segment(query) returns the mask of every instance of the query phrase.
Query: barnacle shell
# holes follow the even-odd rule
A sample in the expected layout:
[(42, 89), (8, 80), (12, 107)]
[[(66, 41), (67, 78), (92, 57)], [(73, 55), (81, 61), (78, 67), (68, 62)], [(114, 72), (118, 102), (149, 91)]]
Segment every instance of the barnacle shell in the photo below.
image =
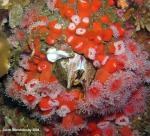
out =
[(10, 48), (7, 40), (6, 39), (6, 38), (2, 32), (0, 32), (0, 77), (6, 74), (10, 66), (9, 62), (10, 52)]
[(55, 70), (54, 72), (57, 77), (62, 83), (64, 85), (68, 88), (74, 87), (77, 86), (82, 86), (84, 89), (88, 87), (93, 79), (94, 79), (95, 73), (96, 71), (93, 65), (84, 57), (80, 55), (76, 54), (75, 55), (73, 58), (65, 59), (60, 60), (56, 62), (55, 66)]

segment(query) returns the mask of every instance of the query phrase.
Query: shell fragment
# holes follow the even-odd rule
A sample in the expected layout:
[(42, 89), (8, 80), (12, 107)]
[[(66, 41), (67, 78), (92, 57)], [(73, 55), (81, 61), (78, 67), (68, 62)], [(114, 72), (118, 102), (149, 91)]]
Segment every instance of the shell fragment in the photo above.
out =
[(67, 58), (72, 57), (72, 53), (68, 53), (68, 52), (62, 50), (58, 50), (55, 48), (49, 48), (47, 51), (47, 57), (48, 61), (52, 62), (56, 62), (58, 60), (63, 58)]

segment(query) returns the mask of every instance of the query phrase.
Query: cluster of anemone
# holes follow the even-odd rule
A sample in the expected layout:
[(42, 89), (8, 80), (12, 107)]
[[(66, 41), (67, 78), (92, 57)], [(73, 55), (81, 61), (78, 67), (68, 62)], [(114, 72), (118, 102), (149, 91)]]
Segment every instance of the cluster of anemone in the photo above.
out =
[[(26, 40), (28, 41), (28, 52), (21, 55), (18, 69), (14, 73), (13, 77), (11, 78), (6, 86), (6, 92), (11, 98), (24, 103), (31, 112), (33, 116), (50, 124), (46, 129), (49, 134), (54, 133), (54, 135), (73, 135), (75, 134), (80, 136), (95, 135), (114, 136), (119, 133), (123, 136), (134, 135), (130, 125), (131, 117), (139, 113), (144, 112), (146, 105), (146, 88), (143, 83), (150, 83), (150, 61), (148, 61), (148, 54), (140, 45), (130, 38), (125, 35), (126, 31), (118, 21), (111, 20), (111, 15), (103, 13), (104, 14), (98, 16), (96, 20), (92, 19), (92, 15), (98, 12), (102, 8), (107, 9), (105, 10), (113, 9), (114, 4), (113, 0), (102, 1), (98, 0), (68, 0), (67, 3), (58, 0), (54, 1), (55, 9), (60, 15), (64, 20), (69, 22), (67, 27), (64, 27), (64, 24), (59, 22), (59, 18), (56, 17), (54, 20), (50, 20), (47, 16), (40, 15), (40, 14), (35, 7), (27, 11), (20, 26), (19, 37), (24, 33), (24, 35), (28, 35)], [(96, 70), (96, 74), (91, 84), (86, 89), (74, 88), (69, 89), (63, 86), (53, 73), (54, 63), (48, 61), (47, 54), (41, 51), (43, 41), (44, 41), (47, 49), (54, 46), (63, 36), (67, 46), (71, 47), (74, 52), (85, 57), (87, 61), (91, 62)], [(47, 1), (48, 5), (51, 1)], [(99, 116), (95, 119), (95, 115)], [(93, 122), (89, 120), (93, 118)], [(128, 135), (124, 135), (125, 132)]]

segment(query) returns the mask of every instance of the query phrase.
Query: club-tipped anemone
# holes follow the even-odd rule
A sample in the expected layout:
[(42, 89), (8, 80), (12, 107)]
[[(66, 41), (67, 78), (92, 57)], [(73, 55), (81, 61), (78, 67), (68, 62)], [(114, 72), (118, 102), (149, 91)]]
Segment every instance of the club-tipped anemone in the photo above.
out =
[[(103, 116), (103, 120), (108, 121), (114, 121), (116, 118), (118, 114), (116, 113), (112, 113), (108, 115), (104, 117)], [(120, 114), (119, 113), (119, 115), (120, 115)]]
[(61, 94), (60, 94), (58, 98), (57, 96), (58, 101), (62, 102), (60, 103), (72, 101), (74, 100), (74, 96), (70, 93), (69, 92), (65, 92)]
[(26, 12), (21, 23), (21, 27), (23, 28), (27, 28), (28, 27), (36, 21), (38, 17), (38, 10), (39, 9), (35, 8), (32, 7), (31, 9)]
[(102, 106), (100, 106), (97, 110), (96, 108), (96, 113), (102, 116), (108, 116), (109, 114), (116, 113), (121, 111), (121, 110), (120, 106), (119, 108), (114, 106), (113, 105), (108, 103), (109, 102), (103, 102)]
[(71, 21), (77, 25), (80, 24), (81, 20), (79, 16), (78, 15), (74, 15), (71, 17)]
[(84, 114), (86, 114), (89, 116), (94, 114), (94, 113), (102, 115), (107, 115), (111, 113), (122, 111), (123, 107), (125, 106), (129, 99), (131, 95), (141, 82), (141, 78), (137, 77), (134, 72), (128, 71), (120, 71), (111, 75), (108, 79), (103, 85), (98, 81), (94, 81), (91, 85), (87, 91), (85, 95), (85, 100), (80, 102), (79, 101), (78, 107), (79, 111)]
[(8, 79), (10, 80), (6, 83), (5, 87), (6, 85), (5, 93), (6, 91), (6, 95), (8, 95), (8, 96), (18, 100), (19, 98), (20, 100), (20, 95), (19, 97), (20, 93), (25, 89), (21, 87), (23, 86), (21, 86), (18, 84), (11, 78), (12, 79)]
[(42, 97), (38, 105), (41, 111), (46, 111), (51, 110), (53, 106), (52, 107), (52, 102), (51, 98), (47, 96), (48, 97)]
[(104, 136), (116, 136), (117, 132), (116, 128), (115, 127), (111, 122), (107, 121), (100, 121), (99, 123), (98, 121), (97, 127), (102, 130), (102, 132)]
[(138, 56), (142, 59), (143, 57), (143, 61), (144, 60), (148, 62), (148, 60), (150, 56), (150, 55), (147, 51), (143, 49), (141, 52), (142, 53)]
[(150, 62), (148, 60), (146, 63), (146, 66), (144, 74), (144, 78), (146, 83), (150, 83)]
[(125, 115), (130, 116), (131, 116), (135, 115), (139, 113), (143, 113), (146, 107), (146, 96), (147, 92), (145, 87), (139, 87), (139, 88), (135, 90), (133, 94), (131, 96), (129, 100), (126, 105), (125, 104), (124, 111)]
[(40, 100), (41, 99), (34, 94), (22, 94), (21, 98), (23, 103), (30, 109), (34, 109)]
[(71, 112), (75, 112), (75, 111), (77, 107), (76, 108), (77, 104), (77, 98), (76, 100), (72, 93), (63, 93), (59, 95), (56, 100), (59, 102), (59, 108), (57, 112), (59, 112), (57, 113), (61, 115), (59, 116), (64, 115), (65, 117), (66, 114)]
[(68, 106), (66, 105), (62, 105), (56, 112), (60, 117), (64, 117), (68, 115), (67, 114), (71, 112)]
[(137, 68), (137, 66), (135, 62), (134, 64), (135, 56), (133, 56), (133, 55), (126, 52), (125, 53), (118, 56), (117, 59), (122, 62), (124, 63), (124, 68), (128, 70), (134, 70), (134, 72)]
[(37, 27), (39, 27), (46, 26), (46, 22), (42, 21), (37, 21), (35, 22), (29, 26), (28, 31), (28, 33), (32, 33), (33, 30)]
[(67, 135), (71, 136), (71, 135), (75, 134), (77, 135), (79, 131), (81, 131), (84, 127), (85, 129), (86, 123), (81, 116), (78, 115), (74, 113), (69, 113), (71, 114), (67, 114), (67, 116), (62, 119), (62, 123), (58, 124), (56, 124), (54, 130), (56, 134), (61, 135)]
[(106, 136), (116, 136), (117, 135), (117, 131), (115, 127), (113, 126), (111, 126), (109, 127), (104, 130), (103, 131), (103, 135)]
[(142, 47), (139, 45), (138, 44), (138, 43), (131, 39), (125, 39), (124, 42), (126, 46), (126, 50), (130, 53), (137, 56), (140, 55), (141, 51), (142, 51)]
[(137, 73), (142, 73), (144, 69), (144, 68), (141, 67), (141, 65), (143, 65), (145, 60), (141, 59), (140, 57), (136, 57), (136, 56), (128, 52), (126, 52), (126, 53), (120, 56), (119, 57), (118, 59), (123, 62), (124, 62), (125, 66), (124, 65), (125, 69), (133, 71)]
[(112, 124), (108, 121), (100, 121), (99, 123), (98, 121), (97, 127), (103, 130), (110, 126)]
[(46, 84), (48, 83), (44, 83), (40, 82), (39, 84), (39, 88), (35, 91), (42, 96), (48, 96), (54, 99), (58, 97), (58, 95), (59, 95), (65, 91), (65, 89), (60, 83), (56, 81), (57, 82), (53, 82)]
[(55, 114), (55, 110), (57, 109), (54, 109), (46, 111), (41, 111), (38, 109), (32, 113), (32, 117), (33, 117), (41, 121), (46, 122), (51, 122), (52, 118)]
[(126, 103), (132, 92), (131, 91), (132, 88), (136, 88), (137, 85), (138, 84), (133, 81), (137, 80), (136, 76), (133, 72), (127, 71), (129, 72), (121, 71), (119, 72), (114, 73), (104, 85), (104, 89), (106, 94), (105, 97), (106, 95), (106, 102), (111, 105), (119, 108), (120, 107), (121, 107), (126, 104)]
[(46, 0), (46, 3), (49, 10), (52, 11), (56, 10), (56, 7), (55, 7), (58, 2), (56, 1), (58, 0), (52, 0), (54, 1), (48, 0)]
[(94, 60), (96, 55), (96, 49), (93, 48), (89, 48), (88, 51), (88, 58), (92, 60)]
[(79, 101), (77, 105), (77, 110), (79, 111), (76, 111), (80, 113), (78, 114), (82, 114), (86, 116), (90, 116), (94, 114), (94, 112), (95, 114), (97, 109), (92, 105), (91, 104), (91, 103), (84, 100), (80, 100), (82, 101)]
[(25, 86), (26, 90), (29, 92), (35, 92), (40, 86), (39, 82), (40, 84), (39, 80), (35, 79), (32, 79), (32, 80), (26, 83)]
[(27, 74), (25, 72), (22, 68), (18, 68), (15, 72), (13, 76), (13, 77), (16, 82), (17, 83), (21, 86), (24, 86), (26, 82), (27, 78)]
[(29, 61), (30, 57), (26, 55), (22, 55), (21, 58), (20, 63), (19, 61), (19, 66), (26, 70), (29, 70), (30, 66), (29, 68)]
[(133, 134), (131, 126), (125, 125), (127, 126), (122, 126), (119, 130), (119, 134), (121, 134), (123, 136), (132, 136)]
[(97, 102), (97, 103), (101, 101), (103, 93), (103, 86), (100, 82), (96, 81), (93, 81), (87, 90), (85, 96), (87, 101), (92, 102), (90, 103), (94, 103)]
[(113, 36), (116, 38), (120, 37), (119, 36), (119, 32), (117, 28), (115, 28), (117, 27), (113, 25), (111, 26), (110, 27), (113, 32)]
[[(138, 74), (143, 74), (145, 70), (145, 69), (147, 66), (146, 67), (146, 62), (148, 58), (148, 56), (147, 52), (145, 52), (143, 48), (134, 41), (132, 40), (126, 40), (125, 38), (124, 42), (126, 47), (126, 49), (125, 53), (118, 56), (117, 57), (118, 60), (124, 63), (124, 68), (128, 70), (131, 70), (137, 73)], [(140, 66), (143, 65), (142, 67)]]
[(116, 124), (120, 126), (124, 126), (129, 125), (130, 122), (128, 117), (124, 115), (122, 115), (118, 117), (115, 121)]

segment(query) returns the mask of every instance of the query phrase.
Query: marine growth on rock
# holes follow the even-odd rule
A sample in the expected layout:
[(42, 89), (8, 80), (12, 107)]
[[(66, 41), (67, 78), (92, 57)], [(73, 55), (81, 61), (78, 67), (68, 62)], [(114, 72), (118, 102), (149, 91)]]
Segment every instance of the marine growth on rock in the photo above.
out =
[[(27, 109), (31, 110), (32, 116), (47, 123), (47, 136), (51, 135), (58, 136), (68, 135), (87, 136), (117, 136), (118, 134), (122, 136), (134, 136), (135, 134), (131, 127), (132, 118), (137, 115), (144, 112), (146, 105), (146, 98), (148, 91), (145, 85), (150, 83), (150, 63), (148, 53), (135, 40), (128, 36), (128, 32), (124, 26), (123, 22), (117, 14), (114, 0), (46, 0), (43, 8), (39, 9), (32, 4), (22, 15), (23, 10), (16, 12), (22, 14), (14, 18), (15, 13), (10, 13), (11, 25), (15, 30), (13, 38), (22, 45), (23, 50), (21, 54), (18, 68), (14, 72), (13, 77), (9, 78), (6, 87), (6, 94), (13, 99), (26, 105)], [(22, 8), (18, 6), (18, 10)]]

